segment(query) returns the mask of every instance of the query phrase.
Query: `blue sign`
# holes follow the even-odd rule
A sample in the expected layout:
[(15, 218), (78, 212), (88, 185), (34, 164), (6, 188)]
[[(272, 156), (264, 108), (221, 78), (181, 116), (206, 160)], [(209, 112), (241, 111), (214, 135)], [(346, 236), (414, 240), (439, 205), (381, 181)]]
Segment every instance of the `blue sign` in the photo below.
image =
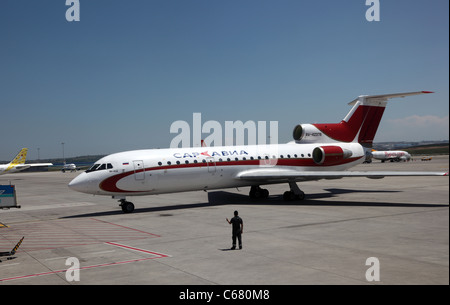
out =
[(13, 185), (0, 185), (0, 208), (18, 207), (17, 206), (15, 188), (15, 186)]

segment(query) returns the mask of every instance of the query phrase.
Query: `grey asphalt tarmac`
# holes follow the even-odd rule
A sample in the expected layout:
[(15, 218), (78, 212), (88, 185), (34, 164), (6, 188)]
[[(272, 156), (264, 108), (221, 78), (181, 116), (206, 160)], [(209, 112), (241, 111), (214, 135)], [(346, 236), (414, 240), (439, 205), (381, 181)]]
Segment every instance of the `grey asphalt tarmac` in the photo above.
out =
[[(0, 251), (10, 251), (21, 237), (26, 236), (16, 256), (10, 261), (0, 257), (0, 285), (39, 284), (67, 285), (102, 284), (164, 284), (195, 285), (223, 284), (244, 285), (275, 284), (449, 284), (449, 177), (395, 177), (376, 180), (359, 178), (299, 183), (300, 188), (308, 195), (302, 202), (284, 202), (281, 194), (289, 188), (284, 184), (267, 186), (270, 195), (268, 200), (255, 201), (248, 198), (249, 188), (229, 189), (207, 192), (193, 192), (129, 198), (137, 206), (133, 214), (123, 214), (116, 201), (108, 197), (92, 196), (71, 191), (66, 185), (79, 173), (48, 172), (44, 173), (22, 173), (0, 176), (0, 184), (15, 184), (20, 209), (0, 210)], [(449, 156), (438, 156), (429, 161), (416, 161), (405, 163), (374, 163), (357, 166), (353, 170), (374, 170), (449, 171)], [(231, 251), (231, 227), (224, 219), (233, 217), (233, 210), (237, 210), (244, 221), (243, 249)], [(377, 275), (380, 281), (367, 281)]]

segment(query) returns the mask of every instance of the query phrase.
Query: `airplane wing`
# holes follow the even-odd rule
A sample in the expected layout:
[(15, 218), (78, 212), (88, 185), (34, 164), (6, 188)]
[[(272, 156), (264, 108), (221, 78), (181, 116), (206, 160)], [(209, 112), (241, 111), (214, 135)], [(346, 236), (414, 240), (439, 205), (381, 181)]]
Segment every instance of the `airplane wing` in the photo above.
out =
[(406, 171), (329, 171), (302, 171), (291, 169), (265, 168), (261, 168), (257, 169), (254, 169), (241, 172), (236, 177), (236, 179), (265, 183), (275, 182), (298, 181), (318, 180), (325, 179), (339, 179), (347, 177), (364, 177), (374, 179), (379, 179), (388, 176), (448, 176), (448, 172), (428, 172)]
[[(45, 166), (53, 166), (53, 163), (32, 163), (30, 164), (24, 164), (24, 166), (30, 167)], [(16, 168), (20, 168), (18, 165)]]
[(21, 171), (26, 169), (30, 167), (30, 165), (26, 164), (28, 165), (22, 164), (24, 165), (18, 165), (14, 166), (14, 169), (18, 171)]
[(19, 171), (24, 170), (31, 167), (48, 166), (53, 166), (53, 164), (51, 163), (33, 163), (31, 164), (23, 164), (15, 165), (14, 168)]

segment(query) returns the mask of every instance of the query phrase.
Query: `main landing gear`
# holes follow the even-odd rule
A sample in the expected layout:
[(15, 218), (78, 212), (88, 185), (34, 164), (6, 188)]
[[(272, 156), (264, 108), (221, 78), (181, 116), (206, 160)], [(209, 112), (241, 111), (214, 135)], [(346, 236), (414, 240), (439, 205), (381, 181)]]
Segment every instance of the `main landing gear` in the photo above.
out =
[(133, 203), (131, 202), (126, 201), (125, 198), (119, 200), (120, 204), (118, 205), (121, 206), (123, 212), (126, 213), (130, 213), (134, 211), (135, 207)]
[(304, 200), (305, 196), (305, 193), (299, 189), (298, 185), (293, 181), (289, 181), (290, 191), (286, 191), (283, 195), (283, 199), (286, 201), (300, 200)]
[[(303, 200), (305, 199), (305, 193), (299, 189), (298, 185), (294, 181), (290, 181), (289, 184), (290, 187), (290, 191), (286, 191), (283, 195), (283, 199), (286, 201)], [(263, 189), (259, 186), (252, 186), (250, 190), (249, 195), (251, 199), (267, 199), (269, 195), (269, 191), (267, 189)]]
[(267, 189), (263, 189), (259, 187), (261, 186), (252, 186), (250, 191), (249, 194), (250, 198), (253, 199), (267, 199), (269, 195), (269, 191)]

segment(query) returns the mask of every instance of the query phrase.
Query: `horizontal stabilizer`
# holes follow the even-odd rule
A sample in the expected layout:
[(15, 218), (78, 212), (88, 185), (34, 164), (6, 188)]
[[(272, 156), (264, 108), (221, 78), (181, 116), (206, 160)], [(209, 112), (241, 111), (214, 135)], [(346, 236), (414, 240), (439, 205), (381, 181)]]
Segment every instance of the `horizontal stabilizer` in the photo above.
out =
[(372, 102), (370, 101), (376, 102), (387, 101), (388, 99), (395, 98), (403, 98), (409, 96), (424, 94), (433, 93), (435, 93), (431, 91), (421, 91), (417, 92), (399, 93), (390, 94), (378, 95), (362, 95), (357, 98), (349, 103), (348, 105), (354, 105), (358, 100), (362, 100), (363, 99), (367, 102)]

